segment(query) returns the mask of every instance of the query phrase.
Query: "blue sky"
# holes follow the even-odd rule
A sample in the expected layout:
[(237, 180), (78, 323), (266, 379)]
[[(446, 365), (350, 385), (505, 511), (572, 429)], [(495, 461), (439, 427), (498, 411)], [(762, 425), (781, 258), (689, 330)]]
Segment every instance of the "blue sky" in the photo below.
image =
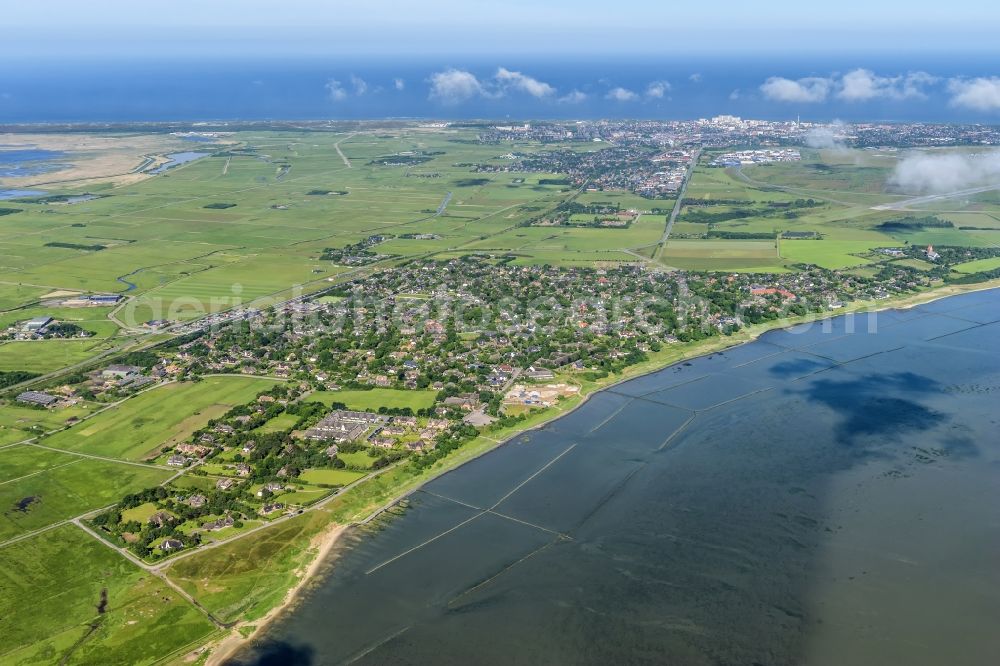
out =
[(174, 0), (163, 4), (131, 0), (42, 0), (5, 3), (1, 18), (4, 29), (0, 55), (17, 59), (168, 54), (229, 57), (258, 56), (438, 54), (615, 54), (743, 51), (788, 52), (914, 51), (929, 52), (1000, 50), (995, 36), (1000, 25), (1000, 11), (995, 3), (972, 0), (946, 2), (849, 0), (832, 3), (787, 0), (690, 2), (579, 0), (506, 0), (502, 2), (467, 0), (367, 0), (360, 2), (305, 0)]
[(170, 0), (162, 4), (132, 0), (33, 0), (6, 3), (0, 14), (0, 122), (130, 119), (443, 117), (637, 117), (680, 118), (729, 113), (751, 117), (860, 120), (936, 120), (996, 123), (1000, 108), (1000, 8), (980, 0), (843, 0), (818, 4), (803, 0), (689, 0), (685, 2), (626, 0)]

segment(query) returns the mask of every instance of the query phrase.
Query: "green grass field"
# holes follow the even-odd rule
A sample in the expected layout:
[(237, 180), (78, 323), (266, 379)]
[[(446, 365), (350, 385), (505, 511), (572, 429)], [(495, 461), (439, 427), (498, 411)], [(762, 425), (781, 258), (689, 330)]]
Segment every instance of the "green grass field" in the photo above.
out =
[(347, 453), (338, 453), (338, 457), (347, 465), (352, 468), (361, 469), (370, 469), (371, 465), (374, 460), (366, 451), (357, 451), (359, 452)]
[(34, 301), (51, 290), (46, 288), (4, 283), (0, 283), (0, 311), (7, 310)]
[(9, 403), (0, 406), (0, 446), (24, 440), (38, 435), (42, 431), (52, 430), (67, 425), (67, 421), (73, 418), (80, 418), (94, 411), (95, 407), (87, 403), (65, 408), (37, 409), (21, 406), (15, 403)]
[(1000, 268), (1000, 257), (990, 258), (966, 262), (953, 266), (953, 270), (962, 273), (969, 274), (978, 272), (994, 270)]
[(253, 619), (261, 616), (280, 600), (297, 579), (296, 570), (309, 560), (310, 539), (320, 532), (329, 519), (322, 510), (305, 514), (258, 532), (252, 539), (238, 539), (215, 548), (201, 552), (173, 564), (167, 571), (168, 576), (220, 619), (227, 621), (239, 618)]
[(408, 407), (414, 411), (432, 406), (436, 395), (436, 391), (428, 390), (383, 389), (378, 388), (369, 390), (316, 391), (306, 399), (328, 405), (337, 402), (343, 403), (350, 409), (365, 411), (376, 411), (381, 407), (395, 409)]
[(38, 373), (50, 372), (88, 359), (111, 347), (108, 341), (100, 338), (88, 339), (60, 339), (29, 341), (13, 341), (0, 344), (0, 371), (28, 371)]
[(796, 264), (812, 264), (833, 270), (865, 266), (876, 260), (868, 255), (873, 248), (898, 246), (902, 244), (979, 247), (994, 245), (1000, 238), (997, 204), (986, 199), (976, 202), (977, 210), (954, 212), (959, 202), (948, 200), (939, 204), (946, 211), (939, 216), (956, 224), (954, 228), (905, 229), (886, 231), (879, 225), (914, 213), (872, 210), (873, 206), (903, 199), (905, 195), (891, 191), (889, 177), (899, 155), (875, 151), (853, 150), (834, 151), (802, 149), (802, 161), (730, 169), (712, 168), (702, 165), (695, 169), (675, 230), (676, 234), (697, 235), (713, 231), (737, 234), (773, 234), (777, 232), (812, 232), (820, 237), (814, 240), (783, 239), (777, 255), (751, 249), (756, 240), (697, 240), (674, 238), (656, 255), (660, 263), (688, 270), (745, 271), (780, 271), (794, 269)]
[(277, 432), (287, 430), (293, 428), (299, 419), (296, 415), (283, 413), (265, 423), (256, 430), (262, 432)]
[[(210, 635), (216, 628), (204, 615), (157, 578), (143, 571), (75, 526), (68, 525), (0, 549), (0, 664), (150, 664)], [(106, 611), (98, 612), (102, 595), (106, 597)], [(26, 621), (25, 610), (30, 609), (30, 621)]]
[(213, 418), (217, 418), (234, 406), (251, 400), (260, 392), (274, 385), (274, 380), (236, 376), (209, 377), (197, 382), (167, 384), (142, 393), (76, 426), (45, 439), (46, 445), (67, 450), (128, 460), (140, 460), (154, 456), (161, 446), (179, 442)]
[(304, 481), (311, 484), (346, 485), (364, 476), (364, 474), (347, 470), (333, 469), (310, 469), (304, 471), (299, 477)]
[[(170, 470), (90, 459), (63, 453), (61, 460), (52, 458), (49, 451), (43, 451), (37, 464), (46, 467), (38, 473), (28, 473), (5, 481), (0, 486), (0, 506), (6, 507), (0, 515), (0, 542), (115, 503), (125, 494), (160, 484), (172, 475)], [(26, 468), (25, 451), (16, 448), (11, 455), (21, 456), (20, 465)]]

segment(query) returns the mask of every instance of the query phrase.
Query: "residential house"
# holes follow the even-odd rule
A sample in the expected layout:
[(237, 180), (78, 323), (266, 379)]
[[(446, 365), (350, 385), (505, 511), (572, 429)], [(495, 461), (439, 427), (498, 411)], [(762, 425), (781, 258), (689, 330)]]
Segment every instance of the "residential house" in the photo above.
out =
[(150, 516), (147, 521), (148, 523), (160, 528), (176, 520), (174, 516), (164, 511), (158, 511)]
[(227, 515), (214, 521), (209, 522), (202, 525), (202, 529), (209, 531), (216, 531), (233, 526), (235, 521), (232, 516)]
[(270, 482), (257, 491), (256, 496), (259, 497), (263, 497), (265, 491), (272, 493), (281, 492), (285, 487), (280, 483), (274, 482)]

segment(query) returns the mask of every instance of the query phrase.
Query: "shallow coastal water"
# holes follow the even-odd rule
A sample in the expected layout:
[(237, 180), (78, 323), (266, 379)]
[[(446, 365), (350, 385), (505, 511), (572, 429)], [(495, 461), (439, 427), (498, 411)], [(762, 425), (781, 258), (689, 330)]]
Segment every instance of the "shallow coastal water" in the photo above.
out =
[(149, 171), (150, 174), (160, 174), (170, 169), (206, 156), (210, 154), (205, 152), (185, 151), (187, 152), (172, 153), (165, 156), (170, 160)]
[(70, 165), (56, 161), (68, 157), (65, 152), (21, 147), (5, 147), (0, 144), (0, 178), (17, 178), (38, 175), (66, 168)]
[(0, 191), (0, 201), (12, 199), (41, 196), (46, 194), (46, 192), (38, 190), (12, 189), (4, 189)]
[(377, 530), (356, 530), (343, 542), (333, 572), (252, 649), (232, 661), (241, 664), (667, 663), (672, 664), (986, 664), (1000, 655), (1000, 563), (1000, 289), (949, 298), (908, 310), (851, 316), (767, 334), (755, 342), (661, 370), (596, 394), (576, 411), (436, 480), (411, 496), (409, 509)]

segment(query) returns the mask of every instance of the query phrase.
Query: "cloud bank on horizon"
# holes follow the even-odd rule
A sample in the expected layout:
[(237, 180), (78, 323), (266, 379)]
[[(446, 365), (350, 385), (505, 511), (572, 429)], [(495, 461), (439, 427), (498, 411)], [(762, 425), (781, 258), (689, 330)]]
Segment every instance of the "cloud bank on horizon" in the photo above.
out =
[[(845, 74), (822, 77), (813, 76), (796, 79), (774, 76), (767, 79), (759, 88), (765, 99), (776, 102), (816, 104), (825, 102), (832, 98), (846, 102), (867, 102), (875, 100), (923, 100), (928, 98), (928, 88), (940, 83), (943, 79), (922, 71), (890, 76), (879, 75), (868, 69), (858, 68)], [(965, 78), (957, 77), (948, 79), (945, 83), (945, 89), (951, 96), (949, 103), (955, 107), (979, 111), (1000, 111), (1000, 77), (989, 77)]]
[[(949, 106), (980, 112), (1000, 112), (1000, 76), (941, 78), (920, 70), (888, 76), (865, 68), (857, 68), (846, 73), (796, 78), (772, 76), (759, 85), (756, 91), (763, 100), (775, 103), (817, 105), (832, 101), (856, 104), (878, 101), (926, 101), (935, 90), (947, 94)], [(582, 104), (596, 94), (575, 88), (564, 90), (527, 73), (500, 66), (489, 76), (479, 76), (465, 69), (450, 68), (432, 73), (425, 81), (428, 87), (427, 99), (448, 106), (456, 106), (474, 99), (498, 99), (516, 95), (559, 104)], [(651, 80), (639, 91), (601, 81), (605, 89), (597, 94), (609, 101), (624, 104), (669, 100), (673, 87), (668, 80)], [(403, 78), (395, 78), (384, 88), (380, 86), (371, 87), (364, 79), (352, 74), (345, 80), (331, 78), (325, 83), (329, 100), (337, 103), (390, 89), (400, 93), (408, 88)], [(702, 75), (696, 72), (687, 79), (692, 86), (701, 82)], [(747, 92), (733, 91), (729, 100), (747, 98)]]
[[(521, 72), (510, 70), (501, 65), (491, 77), (481, 78), (466, 70), (453, 68), (433, 73), (429, 78), (429, 99), (448, 105), (456, 105), (478, 97), (498, 99), (513, 93), (520, 93), (540, 100), (549, 99), (562, 104), (579, 104), (589, 99), (590, 95), (577, 89), (570, 90), (561, 95), (553, 85)], [(623, 103), (636, 102), (642, 99), (658, 100), (663, 99), (671, 89), (671, 84), (663, 79), (649, 82), (642, 95), (628, 88), (617, 86), (609, 88), (604, 94), (605, 99)]]

